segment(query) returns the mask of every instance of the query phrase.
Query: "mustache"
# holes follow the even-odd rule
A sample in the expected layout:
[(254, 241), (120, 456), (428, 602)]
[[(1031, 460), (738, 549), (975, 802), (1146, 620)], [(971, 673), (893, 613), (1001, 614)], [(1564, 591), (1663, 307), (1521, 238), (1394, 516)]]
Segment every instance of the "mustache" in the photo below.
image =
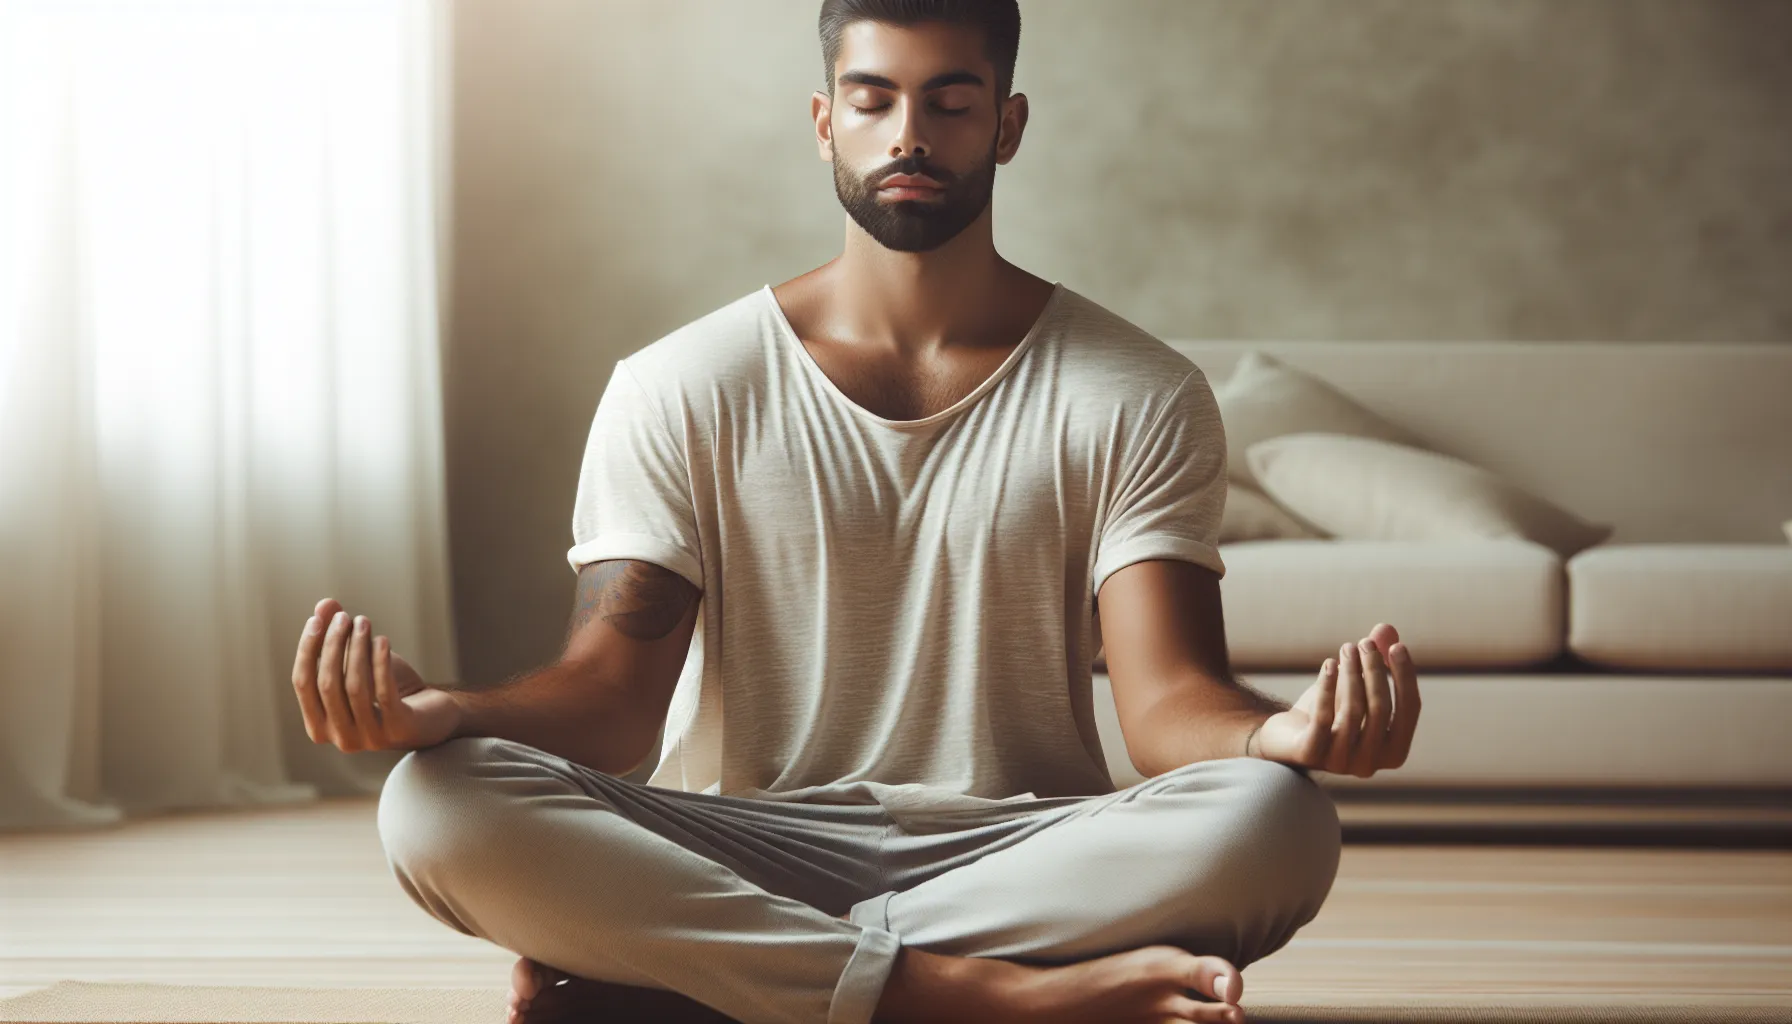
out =
[(897, 174), (916, 176), (925, 176), (940, 182), (942, 186), (949, 186), (955, 181), (951, 174), (935, 166), (916, 159), (903, 159), (887, 165), (867, 175), (865, 179), (867, 183), (874, 185), (885, 178)]

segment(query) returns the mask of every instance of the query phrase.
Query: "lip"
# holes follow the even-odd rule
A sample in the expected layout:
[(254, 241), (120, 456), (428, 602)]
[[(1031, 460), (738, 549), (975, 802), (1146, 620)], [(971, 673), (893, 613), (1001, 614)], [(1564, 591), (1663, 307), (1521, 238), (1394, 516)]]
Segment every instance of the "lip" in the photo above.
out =
[(879, 184), (879, 190), (906, 191), (939, 191), (945, 187), (939, 182), (924, 175), (909, 175), (897, 174), (886, 177)]
[(939, 188), (931, 188), (903, 186), (899, 187), (883, 187), (878, 190), (878, 194), (894, 200), (930, 200), (943, 194), (944, 190)]

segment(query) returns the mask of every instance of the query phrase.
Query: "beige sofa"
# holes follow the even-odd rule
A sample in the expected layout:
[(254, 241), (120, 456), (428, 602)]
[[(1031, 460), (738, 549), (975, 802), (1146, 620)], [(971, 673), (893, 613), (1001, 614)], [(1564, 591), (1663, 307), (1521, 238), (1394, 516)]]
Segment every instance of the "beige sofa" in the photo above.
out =
[[(1291, 702), (1310, 684), (1322, 660), (1381, 620), (1399, 628), (1419, 664), (1424, 711), (1409, 763), (1367, 779), (1317, 773), (1333, 787), (1647, 788), (1787, 789), (1792, 786), (1792, 548), (1780, 525), (1792, 517), (1792, 345), (1560, 343), (1177, 342), (1219, 390), (1242, 354), (1253, 348), (1315, 376), (1442, 452), (1481, 466), (1587, 520), (1616, 527), (1608, 540), (1569, 557), (1522, 539), (1449, 541), (1261, 540), (1222, 544), (1224, 610), (1233, 669), (1253, 685)], [(1125, 754), (1106, 675), (1097, 674), (1097, 720), (1116, 783), (1140, 781)]]

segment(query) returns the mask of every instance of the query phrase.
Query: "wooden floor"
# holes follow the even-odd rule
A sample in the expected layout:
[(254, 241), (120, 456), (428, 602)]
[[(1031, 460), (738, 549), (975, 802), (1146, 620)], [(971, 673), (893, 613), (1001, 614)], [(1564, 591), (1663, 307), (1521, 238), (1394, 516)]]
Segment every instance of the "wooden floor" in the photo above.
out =
[[(1775, 849), (1711, 850), (1449, 845), (1346, 845), (1338, 881), (1323, 912), (1284, 949), (1245, 970), (1246, 1002), (1353, 1003), (1404, 999), (1521, 1004), (1566, 994), (1612, 1005), (1661, 1002), (1792, 1005), (1792, 853)], [(378, 842), (372, 800), (337, 800), (295, 809), (167, 816), (101, 832), (0, 836), (0, 995), (16, 994), (62, 979), (208, 984), (504, 987), (514, 956), (492, 945), (451, 931), (410, 902), (391, 877)]]

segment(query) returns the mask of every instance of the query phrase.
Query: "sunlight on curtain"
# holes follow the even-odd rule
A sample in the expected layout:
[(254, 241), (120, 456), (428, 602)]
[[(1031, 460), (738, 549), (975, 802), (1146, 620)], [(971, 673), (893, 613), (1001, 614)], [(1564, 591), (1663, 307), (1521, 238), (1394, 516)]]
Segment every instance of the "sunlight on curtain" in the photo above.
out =
[(428, 679), (455, 679), (446, 552), (437, 297), (445, 47), (442, 11), (429, 0), (221, 0), (0, 3), (0, 518), (0, 828), (90, 825), (163, 809), (274, 803), (376, 791), (396, 754), (346, 754), (306, 739), (290, 684), (295, 644), (312, 604), (331, 595), (370, 619)]

